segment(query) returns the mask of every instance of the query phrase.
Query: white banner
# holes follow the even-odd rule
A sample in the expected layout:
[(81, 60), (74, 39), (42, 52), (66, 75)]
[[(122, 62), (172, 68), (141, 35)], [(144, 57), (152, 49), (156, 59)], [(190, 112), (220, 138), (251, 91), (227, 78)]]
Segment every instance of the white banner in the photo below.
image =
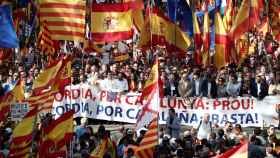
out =
[[(217, 99), (197, 98), (191, 110), (190, 102), (186, 99), (180, 98), (164, 98), (160, 100), (160, 123), (164, 124), (168, 116), (168, 108), (175, 108), (177, 115), (180, 119), (182, 125), (187, 125), (194, 126), (198, 125), (202, 117), (205, 113), (209, 113), (212, 123), (223, 126), (227, 120), (235, 124), (240, 124), (244, 127), (253, 126), (259, 127), (272, 124), (277, 125), (279, 120), (274, 119), (279, 117), (276, 111), (276, 105), (280, 103), (280, 96), (269, 96), (260, 101), (254, 98), (247, 98), (243, 97), (233, 98), (221, 98)], [(57, 117), (70, 109), (75, 109), (75, 117), (86, 117), (103, 120), (124, 122), (129, 123), (135, 123), (143, 104), (140, 98), (140, 94), (130, 94), (122, 95), (114, 93), (99, 91), (96, 87), (85, 84), (81, 85), (70, 86), (66, 87), (64, 95), (56, 94), (53, 106), (53, 113)]]

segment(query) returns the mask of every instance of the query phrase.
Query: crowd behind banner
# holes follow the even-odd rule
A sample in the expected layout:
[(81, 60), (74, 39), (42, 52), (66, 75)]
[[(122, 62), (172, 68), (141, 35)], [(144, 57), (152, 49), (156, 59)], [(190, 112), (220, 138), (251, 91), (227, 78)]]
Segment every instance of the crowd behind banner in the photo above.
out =
[[(205, 158), (228, 152), (232, 148), (247, 142), (249, 147), (246, 154), (255, 158), (276, 158), (280, 156), (279, 152), (280, 142), (277, 131), (280, 113), (279, 101), (280, 91), (280, 49), (279, 44), (270, 33), (264, 34), (256, 29), (245, 34), (247, 38), (238, 42), (236, 50), (242, 58), (238, 63), (226, 65), (218, 69), (213, 64), (199, 65), (197, 61), (196, 51), (191, 48), (186, 51), (183, 57), (177, 58), (163, 47), (158, 47), (153, 50), (142, 51), (137, 48), (137, 40), (132, 40), (113, 42), (102, 45), (98, 53), (85, 51), (80, 44), (72, 41), (64, 41), (59, 51), (51, 55), (47, 54), (39, 49), (35, 41), (35, 31), (32, 32), (33, 26), (32, 14), (30, 14), (34, 8), (27, 11), (30, 16), (27, 21), (20, 19), (16, 25), (21, 47), (14, 51), (7, 49), (0, 49), (0, 96), (5, 95), (13, 89), (18, 81), (22, 81), (26, 100), (33, 94), (32, 85), (40, 73), (44, 71), (52, 60), (69, 53), (73, 56), (71, 78), (71, 86), (67, 86), (63, 95), (55, 95), (53, 111), (54, 116), (50, 113), (41, 115), (38, 119), (32, 135), (32, 151), (36, 152), (40, 143), (42, 130), (58, 117), (70, 109), (75, 109), (75, 117), (84, 117), (93, 118), (99, 127), (97, 131), (89, 124), (91, 119), (82, 118), (74, 120), (74, 134), (73, 141), (66, 147), (70, 157), (77, 157), (88, 158), (102, 144), (106, 138), (111, 150), (104, 150), (103, 157), (110, 158), (116, 157), (121, 158), (136, 158), (133, 150), (124, 151), (131, 145), (139, 145), (148, 129), (144, 128), (138, 131), (131, 128), (125, 128), (120, 122), (135, 123), (137, 115), (142, 104), (139, 97), (146, 81), (150, 75), (153, 53), (157, 53), (159, 57), (160, 77), (164, 97), (161, 101), (160, 121), (162, 125), (159, 129), (159, 143), (153, 153), (154, 157), (178, 158), (187, 157)], [(8, 156), (11, 151), (13, 132), (17, 123), (10, 117), (18, 117), (11, 114), (6, 121), (0, 121), (0, 158)], [(189, 125), (188, 129), (182, 129), (180, 123), (174, 131), (179, 135), (170, 134), (170, 111), (173, 107), (176, 113), (171, 120), (180, 121), (182, 125)], [(103, 126), (104, 120), (113, 121), (121, 127), (117, 130), (109, 130)], [(160, 3), (162, 8), (168, 7)], [(109, 0), (108, 4), (114, 2)]]

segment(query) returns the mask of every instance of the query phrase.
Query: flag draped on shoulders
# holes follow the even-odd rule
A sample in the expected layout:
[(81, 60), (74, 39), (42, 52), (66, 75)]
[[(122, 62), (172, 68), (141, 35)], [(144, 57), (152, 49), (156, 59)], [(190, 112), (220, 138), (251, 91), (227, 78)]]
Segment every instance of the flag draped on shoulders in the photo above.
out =
[(109, 154), (112, 158), (116, 158), (116, 146), (115, 146), (113, 141), (109, 138), (103, 138), (98, 145), (92, 152), (90, 155), (90, 158), (104, 158), (102, 157), (106, 154)]
[(65, 40), (78, 41), (82, 41), (84, 40), (85, 32), (85, 18), (86, 8), (85, 1), (81, 0), (70, 0), (72, 1), (66, 0), (39, 0), (39, 12), (40, 22), (42, 22), (46, 21), (47, 23), (48, 29), (52, 32), (51, 37), (54, 40)]
[(259, 15), (260, 13), (263, 9), (263, 5), (262, 0), (243, 0), (239, 10), (232, 26), (230, 32), (230, 36), (233, 40), (237, 39), (243, 34), (253, 28), (259, 21)]
[(140, 36), (140, 40), (138, 44), (138, 47), (143, 49), (147, 49), (151, 47), (152, 46), (165, 46), (168, 52), (176, 52), (181, 53), (186, 51), (189, 46), (190, 46), (191, 42), (189, 38), (177, 25), (172, 22), (157, 9), (153, 8), (152, 12), (147, 15), (145, 20), (145, 24)]
[(144, 127), (144, 126), (149, 124), (151, 122), (155, 115), (157, 116), (159, 109), (159, 102), (160, 98), (159, 89), (160, 89), (159, 82), (159, 74), (158, 70), (159, 68), (158, 64), (158, 60), (156, 57), (155, 61), (156, 60), (152, 68), (150, 78), (146, 81), (142, 92), (142, 97), (141, 95), (142, 100), (146, 101), (146, 102), (142, 108), (138, 118), (137, 117), (136, 130), (137, 130)]
[[(0, 6), (0, 38), (0, 48), (15, 48), (19, 47), (19, 41), (18, 41), (14, 26), (13, 24), (12, 17), (11, 13), (12, 13), (11, 9), (9, 5), (2, 5), (4, 6)], [(6, 38), (3, 38), (4, 37)]]
[(91, 29), (92, 33), (93, 41), (100, 42), (111, 42), (130, 39), (133, 35), (133, 24), (131, 6), (127, 3), (119, 3), (111, 4), (107, 3), (99, 4), (94, 3), (92, 7), (92, 18)]
[(216, 12), (215, 19), (215, 48), (214, 63), (217, 68), (220, 68), (224, 66), (229, 62), (228, 55), (229, 52), (227, 51), (229, 50), (228, 45), (228, 38), (226, 30), (220, 14), (219, 12)]

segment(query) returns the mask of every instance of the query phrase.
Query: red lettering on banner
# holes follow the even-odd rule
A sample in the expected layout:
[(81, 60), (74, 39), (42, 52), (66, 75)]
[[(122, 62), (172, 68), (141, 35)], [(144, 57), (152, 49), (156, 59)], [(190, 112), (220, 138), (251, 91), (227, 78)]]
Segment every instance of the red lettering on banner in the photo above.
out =
[(220, 106), (221, 103), (220, 102), (218, 99), (215, 99), (213, 103), (214, 110), (216, 110), (217, 106)]
[(129, 98), (132, 96), (126, 96), (125, 100), (126, 104), (133, 105), (133, 103), (129, 101)]
[(198, 99), (197, 99), (195, 108), (197, 109), (201, 107), (203, 110), (204, 108), (204, 104), (201, 98), (200, 98)]
[[(239, 100), (235, 100), (232, 103), (231, 107), (233, 110), (236, 110), (240, 108), (240, 103)], [(235, 104), (235, 103), (237, 103)], [(236, 106), (235, 106), (236, 105)]]
[(114, 102), (117, 103), (121, 104), (121, 102), (120, 95), (118, 93), (115, 97)]
[(178, 102), (177, 106), (178, 104), (178, 109), (182, 109), (180, 108), (184, 109), (187, 109), (187, 107), (184, 103), (183, 100), (179, 99), (178, 98)]
[(164, 105), (164, 101), (163, 98), (160, 98), (160, 107), (163, 108), (168, 108), (166, 107), (168, 106)]
[(250, 99), (247, 99), (247, 100), (246, 104), (247, 102), (246, 106), (244, 102), (245, 102), (245, 99), (241, 99), (242, 108), (246, 110), (247, 109), (249, 109), (250, 105)]
[(85, 98), (89, 98), (88, 97), (92, 100), (93, 98), (92, 93), (90, 89), (87, 89), (86, 93), (85, 94)]
[(137, 98), (135, 102), (135, 106), (136, 105), (139, 103), (141, 105), (143, 105), (143, 100), (142, 102), (141, 96), (137, 96)]
[(100, 101), (101, 101), (104, 99), (102, 98), (106, 98), (107, 94), (107, 92), (105, 91), (101, 91), (100, 94)]
[[(71, 93), (72, 99), (78, 99), (80, 96), (80, 90), (78, 89), (71, 89)], [(75, 92), (77, 92), (76, 94), (75, 96)]]
[[(174, 99), (173, 97), (172, 99), (168, 98), (168, 107), (171, 108), (175, 108), (176, 106), (176, 98)], [(171, 103), (173, 99), (173, 104), (171, 104)]]
[(66, 89), (65, 92), (64, 96), (65, 94), (65, 98), (66, 100), (68, 96), (70, 100), (71, 98), (71, 94), (70, 90)]
[(222, 103), (222, 109), (225, 110), (229, 110), (231, 108), (229, 107), (230, 103), (228, 100), (223, 100)]

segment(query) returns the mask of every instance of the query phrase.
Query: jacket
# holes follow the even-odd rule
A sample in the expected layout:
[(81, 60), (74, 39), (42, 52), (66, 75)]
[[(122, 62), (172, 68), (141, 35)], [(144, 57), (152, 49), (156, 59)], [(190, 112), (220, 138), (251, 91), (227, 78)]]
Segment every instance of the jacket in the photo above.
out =
[(171, 123), (170, 121), (170, 117), (168, 117), (166, 122), (167, 128), (167, 134), (168, 134), (173, 138), (179, 138), (180, 134), (181, 124), (180, 126), (180, 121), (178, 117), (174, 117), (173, 121)]

